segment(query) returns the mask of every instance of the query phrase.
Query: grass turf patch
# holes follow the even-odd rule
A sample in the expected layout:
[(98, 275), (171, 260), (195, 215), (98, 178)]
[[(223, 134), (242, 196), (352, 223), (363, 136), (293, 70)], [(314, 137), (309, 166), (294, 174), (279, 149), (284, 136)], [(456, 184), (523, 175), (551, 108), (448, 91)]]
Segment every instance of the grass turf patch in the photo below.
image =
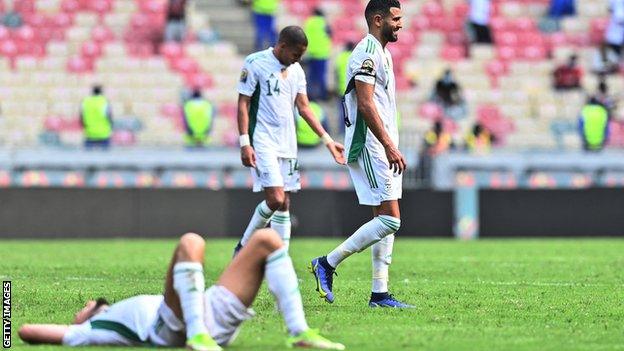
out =
[[(396, 240), (390, 275), (390, 290), (400, 299), (418, 307), (410, 310), (370, 309), (367, 305), (370, 292), (371, 263), (368, 251), (353, 256), (341, 265), (334, 283), (336, 302), (330, 306), (317, 296), (312, 276), (306, 269), (309, 260), (332, 249), (340, 241), (324, 239), (293, 239), (291, 253), (299, 278), (308, 321), (330, 339), (342, 342), (352, 350), (624, 350), (624, 241), (616, 239), (581, 240), (482, 240), (471, 242), (403, 239)], [(0, 241), (0, 276), (13, 281), (13, 348), (25, 348), (17, 335), (17, 328), (24, 323), (68, 323), (87, 299), (103, 296), (114, 302), (138, 294), (158, 294), (162, 292), (163, 280), (176, 240), (128, 240), (112, 240)], [(267, 290), (263, 286), (254, 306), (258, 316), (245, 324), (240, 335), (230, 348), (234, 350), (275, 350), (283, 348), (286, 337), (286, 330)], [(207, 286), (213, 283), (229, 260), (236, 241), (220, 239), (208, 241), (205, 268)], [(58, 350), (62, 347), (33, 346), (28, 348)]]

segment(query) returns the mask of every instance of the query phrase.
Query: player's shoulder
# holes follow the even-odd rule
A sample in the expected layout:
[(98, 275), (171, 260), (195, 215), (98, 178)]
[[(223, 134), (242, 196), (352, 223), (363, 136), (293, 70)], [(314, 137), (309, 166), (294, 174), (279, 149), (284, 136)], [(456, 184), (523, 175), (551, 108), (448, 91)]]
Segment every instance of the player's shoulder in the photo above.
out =
[(258, 63), (259, 62), (263, 61), (267, 56), (267, 50), (263, 50), (248, 55), (245, 59), (245, 64), (251, 66)]
[(361, 40), (356, 46), (353, 51), (352, 55), (352, 59), (359, 61), (363, 61), (367, 59), (370, 59), (374, 61), (378, 61), (380, 59), (379, 46), (370, 36), (367, 36)]
[(295, 62), (290, 66), (290, 70), (291, 70), (305, 76), (305, 73), (300, 63), (299, 62)]

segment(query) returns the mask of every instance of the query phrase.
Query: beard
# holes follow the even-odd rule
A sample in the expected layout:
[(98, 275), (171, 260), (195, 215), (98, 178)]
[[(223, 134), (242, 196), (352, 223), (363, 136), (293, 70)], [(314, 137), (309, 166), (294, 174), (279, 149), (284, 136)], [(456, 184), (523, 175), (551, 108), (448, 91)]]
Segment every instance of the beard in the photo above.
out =
[(385, 41), (386, 40), (388, 42), (396, 42), (398, 39), (398, 35), (394, 32), (392, 27), (388, 26), (385, 26), (382, 30), (382, 35)]

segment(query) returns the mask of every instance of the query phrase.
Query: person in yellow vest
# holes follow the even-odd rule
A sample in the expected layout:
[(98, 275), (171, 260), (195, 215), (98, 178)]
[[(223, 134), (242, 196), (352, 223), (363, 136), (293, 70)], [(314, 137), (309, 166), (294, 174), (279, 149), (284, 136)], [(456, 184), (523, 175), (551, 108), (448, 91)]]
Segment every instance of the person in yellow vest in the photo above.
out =
[(487, 153), (490, 151), (491, 145), (494, 140), (494, 136), (482, 125), (480, 123), (476, 123), (471, 133), (466, 136), (465, 145), (466, 149), (471, 152), (478, 153)]
[(429, 131), (426, 132), (422, 149), (421, 148), (419, 163), (417, 170), (417, 176), (423, 184), (429, 184), (431, 177), (432, 160), (437, 156), (447, 152), (455, 147), (453, 141), (451, 134), (444, 130), (444, 126), (441, 120), (437, 120)]
[(186, 143), (188, 147), (202, 147), (209, 143), (209, 133), (212, 127), (214, 111), (212, 104), (202, 97), (202, 93), (199, 89), (195, 89), (192, 94), (191, 98), (184, 103), (183, 111), (186, 133)]
[(341, 122), (344, 120), (344, 110), (342, 100), (348, 84), (347, 79), (347, 69), (349, 58), (353, 51), (355, 47), (355, 43), (350, 41), (346, 43), (343, 51), (337, 56), (335, 64), (335, 74), (336, 90), (336, 94), (339, 98), (338, 103), (338, 114), (340, 123), (340, 133), (344, 133), (344, 123)]
[[(305, 148), (313, 148), (321, 144), (322, 140), (316, 133), (305, 121), (299, 114), (296, 121), (296, 133), (298, 146)], [(315, 116), (319, 121), (325, 130), (329, 130), (328, 125), (327, 117), (322, 107), (317, 103), (313, 101), (310, 101), (310, 106)]]
[(598, 151), (602, 150), (609, 136), (609, 111), (594, 97), (592, 97), (583, 108), (579, 120), (579, 130), (583, 144), (583, 148), (587, 151)]
[(111, 108), (107, 99), (103, 94), (103, 90), (101, 86), (97, 85), (92, 87), (92, 95), (85, 98), (82, 102), (80, 112), (80, 119), (84, 132), (86, 148), (101, 148), (105, 149), (109, 147), (113, 129), (113, 125)]
[(255, 43), (255, 50), (258, 51), (265, 49), (270, 46), (274, 46), (277, 40), (277, 34), (275, 26), (275, 15), (277, 11), (280, 0), (252, 0), (252, 10), (254, 22), (256, 30)]
[(328, 99), (327, 84), (327, 63), (331, 54), (331, 31), (323, 12), (318, 8), (314, 10), (313, 15), (307, 19), (304, 26), (304, 30), (309, 42), (307, 51), (308, 59), (308, 66), (309, 90), (308, 94), (311, 100), (322, 100), (324, 101)]

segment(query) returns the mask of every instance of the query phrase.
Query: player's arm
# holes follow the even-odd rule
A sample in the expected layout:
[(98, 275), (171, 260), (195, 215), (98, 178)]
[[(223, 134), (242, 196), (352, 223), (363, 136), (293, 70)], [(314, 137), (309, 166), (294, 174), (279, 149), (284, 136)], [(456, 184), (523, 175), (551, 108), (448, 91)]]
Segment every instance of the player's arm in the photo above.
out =
[(385, 129), (382, 122), (373, 99), (374, 93), (374, 85), (355, 79), (355, 87), (357, 99), (357, 109), (364, 119), (368, 127), (375, 136), (384, 147), (390, 168), (395, 172), (402, 173), (406, 168), (406, 163), (403, 156), (391, 139)]
[(249, 167), (256, 167), (256, 162), (255, 153), (252, 146), (250, 145), (249, 130), (249, 116), (248, 112), (251, 101), (251, 97), (239, 93), (238, 102), (238, 111), (237, 115), (239, 135), (240, 135), (239, 139), (241, 150), (241, 159), (244, 166)]
[(344, 155), (344, 146), (341, 144), (334, 141), (321, 124), (310, 107), (308, 98), (306, 94), (298, 93), (295, 102), (300, 115), (313, 130), (318, 135), (329, 150), (336, 162), (340, 164), (345, 164), (346, 162)]
[(251, 103), (251, 98), (255, 91), (257, 83), (257, 78), (254, 72), (252, 64), (253, 60), (248, 58), (241, 72), (238, 88), (239, 95), (238, 100), (238, 110), (237, 115), (239, 134), (239, 141), (241, 149), (241, 159), (244, 166), (249, 167), (256, 167), (256, 159), (254, 150), (250, 143), (249, 128), (249, 110)]
[(69, 329), (69, 325), (41, 324), (25, 324), (20, 327), (18, 334), (23, 341), (30, 344), (62, 344), (63, 338), (65, 334)]

